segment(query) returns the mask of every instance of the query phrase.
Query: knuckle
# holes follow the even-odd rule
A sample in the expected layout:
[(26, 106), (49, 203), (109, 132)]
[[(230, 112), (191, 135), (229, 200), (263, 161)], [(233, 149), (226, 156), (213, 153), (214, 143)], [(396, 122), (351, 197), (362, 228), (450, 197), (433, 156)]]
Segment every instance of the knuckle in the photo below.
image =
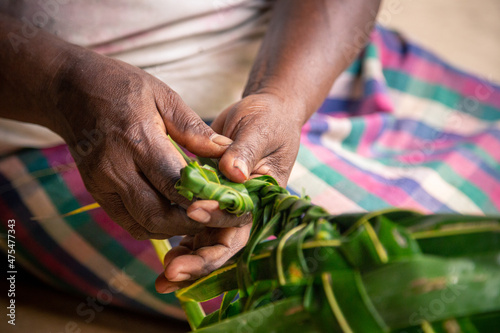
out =
[(123, 205), (120, 199), (117, 197), (115, 198), (107, 198), (105, 204), (102, 206), (108, 214), (113, 221), (119, 225), (129, 233), (134, 239), (139, 240), (143, 240), (151, 238), (149, 232), (133, 219), (126, 211), (127, 210), (122, 209)]
[(140, 151), (139, 147), (143, 148), (147, 145), (137, 145), (144, 141), (149, 141), (150, 139), (156, 131), (154, 131), (154, 127), (151, 120), (142, 120), (139, 119), (135, 120), (131, 120), (125, 129), (126, 130), (121, 131), (112, 137), (115, 141), (113, 146), (123, 146), (125, 149), (125, 151), (131, 153), (132, 155)]
[(259, 148), (258, 144), (254, 141), (249, 141), (247, 142), (238, 144), (230, 148), (234, 154), (239, 159), (243, 161), (251, 168), (254, 166), (261, 157), (257, 155), (260, 153), (258, 152)]
[(178, 107), (181, 100), (180, 95), (170, 88), (160, 87), (159, 92), (160, 98), (157, 98), (157, 108), (161, 115), (167, 119), (173, 120), (176, 115), (176, 111)]
[(90, 170), (92, 171), (80, 171), (81, 176), (85, 187), (89, 193), (94, 194), (98, 194), (108, 192), (106, 191), (107, 185), (107, 176), (106, 172), (102, 172), (96, 171)]
[(220, 228), (235, 227), (240, 228), (252, 222), (252, 217), (251, 213), (247, 213), (243, 215), (236, 217), (236, 216), (226, 213), (213, 225), (216, 227)]
[(199, 134), (203, 134), (207, 136), (211, 136), (212, 130), (204, 122), (195, 115), (184, 112), (178, 112), (175, 117), (176, 117), (177, 130), (183, 133), (188, 135)]
[(177, 192), (175, 188), (176, 181), (180, 178), (177, 174), (176, 176), (167, 174), (172, 172), (165, 172), (167, 173), (162, 173), (166, 175), (157, 185), (157, 188), (160, 192), (162, 194), (168, 198), (174, 193), (178, 193)]
[(132, 226), (127, 229), (127, 230), (132, 237), (137, 240), (146, 240), (150, 238), (150, 236), (149, 232), (148, 232), (139, 226), (137, 225), (132, 225)]
[(184, 166), (175, 156), (166, 156), (161, 159), (153, 159), (146, 157), (142, 159), (141, 167), (144, 174), (158, 192), (169, 200), (173, 200), (173, 197), (177, 194), (177, 190), (175, 189), (175, 185), (180, 178), (180, 169)]
[(201, 275), (206, 275), (215, 270), (220, 266), (217, 262), (211, 260), (207, 260), (207, 257), (209, 257), (210, 250), (207, 248), (201, 248), (197, 250), (198, 257), (199, 256), (203, 261), (203, 263), (201, 267)]
[(104, 158), (100, 158), (102, 159), (98, 159), (95, 163), (95, 168), (93, 171), (93, 176), (97, 177), (102, 176), (107, 176), (110, 172), (112, 168), (112, 166), (109, 159)]
[(191, 125), (190, 127), (192, 132), (197, 133), (199, 133), (207, 137), (207, 138), (211, 136), (214, 132), (213, 131), (209, 126), (196, 116), (192, 117), (195, 119), (191, 120)]
[(180, 100), (180, 95), (172, 89), (163, 87), (163, 89), (161, 89), (162, 99), (164, 103), (164, 109), (167, 110), (169, 109), (176, 110), (177, 107)]
[(274, 172), (270, 172), (270, 175), (275, 178), (280, 186), (285, 187), (288, 181), (289, 176), (289, 172), (286, 170), (287, 171), (274, 170)]
[(139, 214), (140, 214), (142, 227), (150, 233), (156, 233), (158, 234), (166, 232), (165, 228), (167, 224), (165, 219), (162, 215), (160, 209), (149, 207), (144, 207)]

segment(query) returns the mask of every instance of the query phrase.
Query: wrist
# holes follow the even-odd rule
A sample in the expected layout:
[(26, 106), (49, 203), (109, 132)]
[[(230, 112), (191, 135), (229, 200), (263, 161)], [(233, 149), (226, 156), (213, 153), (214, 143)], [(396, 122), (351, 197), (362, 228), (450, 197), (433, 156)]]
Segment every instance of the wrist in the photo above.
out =
[(270, 104), (273, 105), (271, 111), (275, 111), (280, 115), (281, 119), (287, 119), (287, 121), (295, 120), (294, 123), (300, 128), (304, 125), (315, 110), (311, 111), (306, 98), (302, 94), (289, 91), (287, 92), (284, 88), (280, 88), (277, 86), (269, 85), (257, 87), (249, 87), (248, 85), (243, 94), (243, 98), (253, 96), (270, 100)]
[(54, 66), (50, 69), (53, 74), (49, 84), (47, 97), (49, 110), (51, 110), (51, 114), (48, 127), (65, 139), (68, 144), (74, 143), (77, 138), (74, 138), (74, 124), (83, 128), (85, 124), (81, 123), (82, 113), (80, 107), (78, 81), (89, 69), (82, 64), (93, 55), (93, 52), (81, 47), (68, 44), (67, 47), (61, 48)]
[(0, 116), (10, 119), (42, 125), (60, 133), (57, 129), (59, 121), (58, 110), (57, 87), (60, 87), (62, 69), (71, 51), (77, 47), (63, 41), (43, 30), (37, 30), (31, 39), (14, 44), (7, 38), (11, 33), (21, 35), (24, 29), (22, 23), (14, 19), (4, 16), (0, 12), (0, 43), (4, 47), (0, 55), (0, 61), (2, 65), (0, 69), (0, 77), (8, 82), (0, 91)]

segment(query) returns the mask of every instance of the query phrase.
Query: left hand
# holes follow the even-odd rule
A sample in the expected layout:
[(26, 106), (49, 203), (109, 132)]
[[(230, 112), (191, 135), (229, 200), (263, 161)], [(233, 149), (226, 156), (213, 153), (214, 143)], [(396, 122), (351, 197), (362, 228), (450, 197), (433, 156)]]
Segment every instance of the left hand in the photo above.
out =
[(277, 95), (266, 93), (261, 93), (247, 96), (240, 101), (232, 105), (225, 110), (214, 120), (212, 127), (215, 132), (226, 135), (234, 141), (224, 153), (219, 162), (219, 170), (232, 181), (241, 183), (250, 178), (263, 175), (269, 175), (275, 178), (281, 186), (285, 187), (298, 152), (301, 129), (305, 121), (305, 114), (301, 109), (300, 105)]
[[(234, 182), (243, 182), (249, 178), (264, 175), (270, 175), (277, 179), (281, 186), (285, 186), (298, 152), (301, 128), (305, 120), (297, 105), (271, 94), (255, 94), (246, 97), (224, 110), (211, 125), (214, 131), (230, 138), (234, 141), (226, 150), (219, 162), (219, 168), (224, 175)], [(198, 278), (203, 276), (220, 267), (247, 243), (251, 226), (249, 216), (240, 217), (243, 227), (220, 228), (219, 222), (226, 213), (219, 210), (218, 202), (209, 200), (195, 201), (186, 211), (190, 218), (211, 227), (195, 236), (186, 236), (180, 245), (167, 253), (164, 263), (165, 269), (156, 281), (157, 292), (168, 293), (188, 285)]]

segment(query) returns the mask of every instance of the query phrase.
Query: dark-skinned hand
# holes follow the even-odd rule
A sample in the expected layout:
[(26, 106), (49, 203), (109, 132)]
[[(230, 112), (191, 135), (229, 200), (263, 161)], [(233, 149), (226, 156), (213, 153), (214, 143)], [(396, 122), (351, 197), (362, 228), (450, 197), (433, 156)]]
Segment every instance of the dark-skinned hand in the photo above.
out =
[[(247, 96), (221, 113), (211, 125), (214, 130), (234, 140), (224, 153), (219, 162), (219, 167), (226, 177), (235, 182), (243, 182), (249, 178), (264, 175), (270, 175), (276, 178), (282, 187), (286, 184), (298, 151), (300, 136), (301, 118), (291, 119), (292, 107), (276, 96), (269, 94), (258, 94)], [(238, 218), (243, 226), (227, 228), (220, 222), (227, 220), (226, 213), (220, 211), (216, 201), (203, 200), (194, 202), (188, 209), (188, 216), (210, 228), (194, 236), (186, 236), (179, 246), (172, 249), (164, 258), (164, 272), (156, 279), (156, 287), (159, 292), (168, 293), (188, 285), (198, 278), (206, 275), (221, 266), (244, 246), (248, 239), (251, 226), (249, 215)]]
[[(174, 91), (158, 79), (135, 67), (88, 51), (68, 65), (57, 81), (57, 124), (56, 129), (68, 144), (87, 189), (113, 220), (122, 226), (136, 239), (165, 238), (175, 235), (194, 235), (207, 227), (188, 218), (185, 209), (191, 203), (175, 191), (174, 184), (179, 178), (180, 170), (186, 163), (170, 141), (168, 135), (179, 144), (198, 156), (217, 158), (221, 156), (231, 142), (228, 138), (218, 135), (191, 110)], [(232, 226), (232, 218), (218, 221), (221, 225)]]

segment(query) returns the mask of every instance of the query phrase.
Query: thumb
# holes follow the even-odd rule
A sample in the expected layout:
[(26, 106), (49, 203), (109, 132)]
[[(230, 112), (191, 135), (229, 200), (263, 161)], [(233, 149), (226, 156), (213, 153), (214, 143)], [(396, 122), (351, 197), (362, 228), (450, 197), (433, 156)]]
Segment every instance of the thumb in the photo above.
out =
[(261, 130), (257, 130), (252, 126), (242, 128), (231, 136), (236, 139), (226, 150), (219, 162), (219, 168), (226, 177), (235, 182), (243, 182), (247, 180), (257, 164), (271, 152), (268, 152), (270, 136), (264, 134)]
[(161, 114), (166, 127), (167, 132), (172, 138), (176, 142), (194, 154), (201, 157), (207, 157), (211, 158), (220, 157), (232, 142), (232, 140), (222, 135), (216, 133), (174, 92), (169, 92), (169, 100), (174, 102), (164, 103), (164, 106), (158, 105), (158, 108)]

